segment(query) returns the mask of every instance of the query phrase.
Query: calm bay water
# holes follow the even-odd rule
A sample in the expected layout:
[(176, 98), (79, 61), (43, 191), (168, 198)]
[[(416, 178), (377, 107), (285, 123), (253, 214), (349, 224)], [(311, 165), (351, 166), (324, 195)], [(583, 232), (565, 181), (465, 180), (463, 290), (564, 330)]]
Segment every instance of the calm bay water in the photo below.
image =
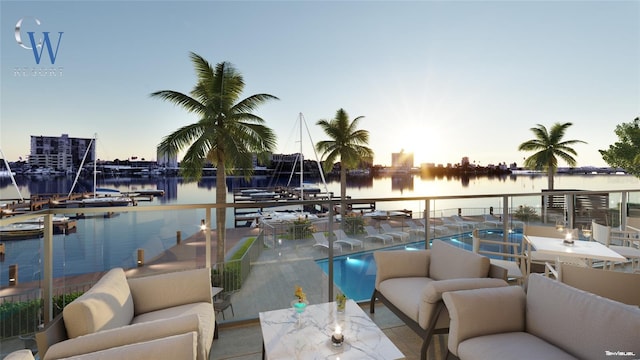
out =
[[(175, 245), (176, 231), (181, 231), (184, 239), (198, 231), (199, 220), (204, 217), (204, 211), (193, 211), (124, 213), (112, 218), (100, 217), (78, 220), (77, 230), (72, 234), (54, 236), (54, 276), (72, 275), (105, 270), (116, 266), (135, 267), (136, 250), (143, 248), (148, 259)], [(539, 192), (547, 187), (547, 177), (539, 175), (513, 175), (503, 177), (451, 178), (425, 179), (415, 176), (349, 179), (347, 193), (353, 198), (388, 198), (428, 196), (528, 193)], [(139, 206), (170, 204), (194, 204), (211, 203), (215, 201), (215, 178), (205, 178), (197, 183), (185, 183), (179, 178), (100, 179), (97, 186), (114, 188), (124, 192), (151, 188), (165, 190), (165, 195), (150, 202), (139, 202)], [(42, 239), (29, 240), (5, 241), (7, 254), (4, 261), (0, 263), (0, 286), (8, 283), (8, 265), (19, 264), (20, 281), (38, 280), (41, 272)], [(555, 189), (604, 190), (640, 190), (640, 179), (626, 175), (602, 175), (558, 175), (555, 179)], [(17, 179), (18, 188), (23, 197), (27, 198), (32, 194), (57, 193), (67, 193), (72, 186), (73, 177), (50, 179)], [(438, 216), (456, 207), (469, 208), (482, 208), (484, 212), (488, 206), (501, 207), (501, 200), (438, 201), (432, 209)], [(229, 201), (233, 202), (232, 189), (271, 186), (275, 185), (274, 180), (266, 177), (257, 177), (248, 182), (238, 178), (228, 179)], [(423, 202), (413, 201), (400, 201), (389, 203), (378, 203), (378, 210), (412, 209), (415, 213), (423, 210)], [(1, 178), (0, 183), (0, 202), (19, 198), (18, 193), (9, 179)], [(91, 191), (91, 179), (85, 179), (76, 187), (76, 191)], [(340, 183), (331, 180), (327, 185), (327, 190), (336, 194), (340, 194)], [(639, 194), (633, 194), (631, 201), (640, 203)], [(233, 226), (232, 213), (230, 209), (228, 227)], [(538, 202), (540, 197), (534, 197), (529, 201)], [(285, 178), (278, 185), (287, 184)]]

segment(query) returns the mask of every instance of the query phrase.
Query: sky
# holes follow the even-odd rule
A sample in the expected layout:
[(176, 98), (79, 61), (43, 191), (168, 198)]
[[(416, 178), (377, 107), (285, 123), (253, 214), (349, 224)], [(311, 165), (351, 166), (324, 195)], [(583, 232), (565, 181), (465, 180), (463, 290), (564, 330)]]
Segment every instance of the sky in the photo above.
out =
[[(229, 61), (243, 74), (246, 85), (243, 97), (264, 92), (279, 97), (255, 110), (278, 135), (277, 153), (294, 153), (300, 150), (298, 123), (301, 113), (309, 133), (305, 130), (301, 147), (307, 159), (315, 159), (312, 144), (327, 138), (315, 122), (333, 118), (340, 107), (352, 118), (362, 116), (360, 128), (370, 131), (369, 145), (375, 153), (374, 164), (391, 165), (391, 152), (414, 153), (414, 163), (456, 164), (465, 156), (478, 165), (521, 163), (531, 153), (518, 151), (518, 145), (535, 137), (530, 129), (540, 123), (548, 128), (557, 122), (572, 122), (564, 140), (582, 140), (588, 144), (575, 144), (578, 166), (606, 166), (598, 151), (616, 143), (615, 126), (640, 116), (640, 1), (164, 1), (0, 1), (0, 148), (11, 162), (28, 156), (31, 135), (97, 138), (98, 159), (106, 160), (135, 158), (156, 160), (156, 147), (163, 137), (183, 126), (198, 121), (194, 115), (167, 102), (149, 96), (156, 90), (174, 90), (189, 94), (197, 80), (188, 53), (195, 52), (213, 64)], [(29, 31), (36, 43), (49, 31), (53, 60), (45, 46), (38, 63), (30, 44)]]

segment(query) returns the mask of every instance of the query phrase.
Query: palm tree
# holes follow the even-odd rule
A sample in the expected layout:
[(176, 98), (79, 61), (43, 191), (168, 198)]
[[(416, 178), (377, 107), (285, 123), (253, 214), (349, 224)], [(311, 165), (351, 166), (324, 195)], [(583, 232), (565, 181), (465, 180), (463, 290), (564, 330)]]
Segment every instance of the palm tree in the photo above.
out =
[[(260, 159), (265, 159), (266, 155), (274, 149), (276, 144), (276, 137), (272, 130), (264, 125), (264, 119), (251, 113), (261, 104), (277, 97), (267, 94), (256, 94), (240, 100), (241, 93), (244, 87), (243, 76), (229, 62), (222, 62), (213, 67), (201, 56), (191, 52), (190, 58), (196, 70), (197, 82), (189, 95), (170, 90), (163, 90), (152, 93), (151, 97), (168, 101), (198, 116), (198, 122), (184, 126), (163, 138), (159, 146), (160, 153), (174, 155), (186, 148), (185, 154), (181, 163), (182, 174), (186, 179), (198, 181), (201, 177), (203, 166), (208, 162), (216, 166), (216, 204), (226, 204), (226, 175), (233, 167), (241, 169), (246, 177), (251, 176), (253, 169), (253, 157), (256, 153)], [(218, 207), (216, 211), (217, 247), (217, 263), (223, 263), (225, 254), (226, 216), (226, 207)]]
[(548, 132), (545, 126), (539, 124), (535, 127), (530, 129), (535, 135), (535, 139), (529, 140), (519, 145), (518, 151), (535, 151), (537, 152), (525, 159), (524, 165), (526, 168), (538, 170), (546, 170), (548, 175), (548, 190), (554, 190), (554, 174), (556, 173), (558, 165), (558, 157), (565, 161), (570, 166), (576, 166), (577, 163), (573, 156), (577, 156), (577, 152), (569, 146), (579, 143), (585, 143), (584, 141), (578, 140), (574, 140), (562, 141), (567, 128), (573, 125), (571, 123), (555, 123)]
[(326, 173), (335, 165), (337, 159), (340, 159), (341, 206), (341, 219), (345, 219), (346, 203), (346, 177), (347, 169), (357, 167), (361, 161), (373, 158), (373, 151), (367, 146), (369, 139), (369, 132), (365, 130), (358, 130), (357, 127), (360, 120), (364, 118), (363, 116), (357, 117), (350, 122), (349, 117), (345, 110), (339, 109), (336, 113), (335, 118), (331, 120), (319, 120), (317, 123), (332, 140), (321, 141), (316, 144), (316, 148), (324, 159), (323, 168)]

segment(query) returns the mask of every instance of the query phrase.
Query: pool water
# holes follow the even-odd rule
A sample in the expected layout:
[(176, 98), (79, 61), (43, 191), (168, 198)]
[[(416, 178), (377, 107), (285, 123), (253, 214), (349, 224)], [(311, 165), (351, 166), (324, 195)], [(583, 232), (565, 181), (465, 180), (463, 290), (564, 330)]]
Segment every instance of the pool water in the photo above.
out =
[[(377, 268), (373, 255), (373, 251), (365, 251), (347, 255), (343, 255), (334, 257), (334, 283), (347, 297), (356, 301), (361, 301), (370, 300), (374, 287)], [(471, 251), (472, 249), (470, 232), (456, 237), (451, 236), (440, 238), (440, 240), (451, 243), (458, 247)], [(399, 250), (403, 249), (410, 250), (424, 249), (424, 241), (409, 243), (387, 248), (383, 251), (392, 250)], [(326, 274), (328, 274), (328, 258), (315, 261)], [(520, 242), (522, 238), (520, 233), (514, 233), (510, 241)], [(502, 236), (502, 230), (482, 230), (497, 236)]]

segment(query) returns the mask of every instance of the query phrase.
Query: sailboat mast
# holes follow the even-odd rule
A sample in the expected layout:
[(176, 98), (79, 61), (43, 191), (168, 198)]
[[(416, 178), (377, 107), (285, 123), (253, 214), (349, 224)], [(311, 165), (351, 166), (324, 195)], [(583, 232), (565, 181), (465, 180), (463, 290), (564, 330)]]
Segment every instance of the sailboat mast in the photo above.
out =
[(93, 197), (96, 198), (97, 175), (97, 165), (96, 167), (97, 159), (97, 152), (96, 147), (97, 133), (94, 134), (93, 149), (93, 158), (94, 156), (93, 162), (94, 166), (93, 173)]
[(4, 154), (0, 148), (0, 154), (2, 157), (6, 168), (9, 173), (9, 175), (16, 190), (20, 198), (20, 201), (23, 203), (24, 199), (15, 180), (15, 178), (8, 162)]
[(73, 183), (68, 195), (70, 198), (72, 194), (77, 183), (80, 173), (82, 170), (87, 156), (90, 150), (92, 150), (92, 144), (94, 144), (94, 140), (92, 139), (89, 144), (85, 152), (82, 160), (77, 172)]
[(303, 121), (302, 113), (300, 113), (300, 166), (300, 199), (304, 201), (304, 184), (303, 180), (304, 164), (303, 147), (302, 142), (302, 119)]

